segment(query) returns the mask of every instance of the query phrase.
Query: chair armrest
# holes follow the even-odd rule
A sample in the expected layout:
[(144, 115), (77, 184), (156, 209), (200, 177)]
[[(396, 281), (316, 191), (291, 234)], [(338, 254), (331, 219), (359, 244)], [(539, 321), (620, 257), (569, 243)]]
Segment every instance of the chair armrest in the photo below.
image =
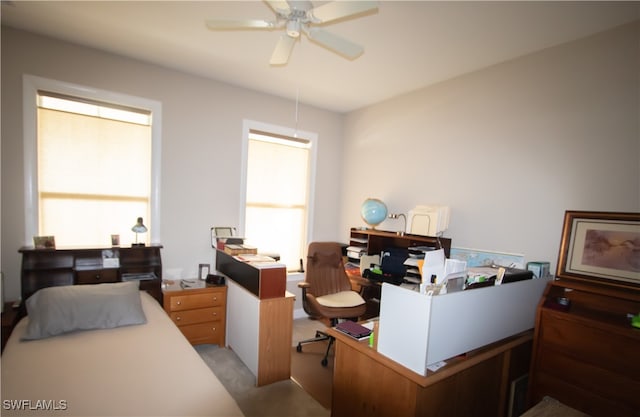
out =
[(305, 281), (301, 281), (303, 282), (298, 282), (298, 284), (297, 284), (299, 288), (307, 289), (308, 288), (311, 286), (310, 283), (309, 283)]

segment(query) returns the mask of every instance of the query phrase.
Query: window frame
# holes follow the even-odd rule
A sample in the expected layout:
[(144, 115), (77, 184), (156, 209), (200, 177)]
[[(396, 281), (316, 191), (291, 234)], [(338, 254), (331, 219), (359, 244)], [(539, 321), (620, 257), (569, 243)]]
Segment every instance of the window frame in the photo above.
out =
[(247, 178), (249, 137), (250, 131), (258, 131), (270, 134), (288, 137), (304, 139), (310, 141), (309, 170), (307, 211), (306, 228), (306, 246), (313, 241), (313, 227), (316, 175), (318, 144), (318, 134), (313, 132), (303, 131), (297, 129), (251, 120), (243, 119), (241, 168), (240, 183), (241, 190), (240, 197), (240, 210), (238, 230), (241, 236), (245, 236), (245, 228), (247, 197)]
[(160, 102), (144, 98), (46, 78), (25, 74), (23, 78), (23, 130), (24, 170), (24, 187), (25, 225), (24, 246), (31, 246), (33, 237), (38, 235), (39, 219), (38, 194), (37, 155), (37, 106), (38, 90), (43, 90), (75, 97), (111, 103), (151, 111), (152, 117), (151, 131), (152, 137), (150, 207), (150, 216), (149, 223), (156, 225), (149, 232), (150, 244), (159, 244), (161, 240), (160, 225), (161, 139), (162, 106)]

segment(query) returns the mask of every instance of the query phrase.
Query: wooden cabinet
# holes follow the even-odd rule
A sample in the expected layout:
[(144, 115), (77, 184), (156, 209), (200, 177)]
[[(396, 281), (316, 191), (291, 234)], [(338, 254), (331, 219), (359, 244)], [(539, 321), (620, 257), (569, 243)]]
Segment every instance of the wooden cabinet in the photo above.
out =
[(89, 270), (76, 270), (76, 284), (87, 284), (108, 283), (119, 282), (118, 271), (115, 269), (93, 269)]
[(369, 255), (378, 254), (386, 249), (393, 248), (405, 248), (427, 246), (437, 249), (443, 248), (447, 259), (450, 255), (451, 239), (442, 237), (437, 237), (417, 235), (369, 229), (351, 228), (350, 234), (349, 247), (361, 248), (364, 253)]
[(201, 288), (187, 289), (182, 289), (178, 286), (167, 287), (163, 292), (164, 302), (164, 309), (192, 345), (201, 344), (216, 344), (225, 347), (226, 303), (227, 286), (209, 286)]
[(640, 314), (640, 291), (583, 282), (561, 280), (552, 282), (548, 285), (537, 309), (536, 327), (529, 389), (530, 405), (536, 404), (545, 396), (550, 396), (569, 406), (593, 416), (640, 416), (640, 362), (638, 356), (640, 349), (640, 330), (631, 326), (627, 314)]
[(286, 291), (286, 269), (284, 264), (274, 263), (270, 264), (243, 262), (222, 251), (216, 250), (216, 270), (227, 276), (228, 290), (228, 327), (227, 344), (232, 349), (255, 376), (257, 386), (265, 385), (290, 378), (291, 364), (292, 331), (294, 296)]
[[(399, 248), (406, 249), (414, 247), (431, 247), (437, 249), (444, 249), (446, 258), (450, 256), (451, 238), (425, 236), (377, 230), (373, 229), (351, 228), (350, 233), (349, 247), (347, 253), (349, 261), (354, 264), (359, 264), (359, 255), (370, 255), (379, 254), (384, 250), (392, 248)], [(360, 270), (346, 267), (346, 270), (353, 290), (360, 292), (367, 304), (366, 314), (360, 319), (375, 317), (379, 315), (381, 291), (379, 284), (360, 277)]]
[(80, 248), (46, 249), (21, 248), (22, 260), (21, 277), (22, 291), (21, 296), (24, 301), (36, 291), (41, 288), (58, 285), (92, 284), (118, 282), (125, 280), (136, 279), (140, 281), (140, 289), (145, 290), (162, 304), (161, 281), (162, 277), (161, 246), (156, 244), (151, 246), (96, 248)]

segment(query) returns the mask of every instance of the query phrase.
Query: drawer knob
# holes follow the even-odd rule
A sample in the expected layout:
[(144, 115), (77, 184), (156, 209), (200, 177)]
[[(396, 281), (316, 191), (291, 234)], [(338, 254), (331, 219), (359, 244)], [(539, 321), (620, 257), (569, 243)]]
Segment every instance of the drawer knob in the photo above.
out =
[(100, 280), (101, 279), (101, 275), (100, 274), (96, 274), (95, 277), (96, 280)]
[(212, 313), (214, 317), (217, 316), (217, 312), (214, 312)]
[(181, 301), (177, 301), (176, 303), (177, 305), (181, 305)]
[(212, 327), (212, 331), (214, 331), (215, 333), (216, 329), (215, 327), (214, 327)]
[(217, 301), (217, 297), (215, 295), (213, 298), (214, 301)]
[(181, 319), (180, 315), (179, 317), (178, 315), (176, 318), (176, 321), (180, 321)]

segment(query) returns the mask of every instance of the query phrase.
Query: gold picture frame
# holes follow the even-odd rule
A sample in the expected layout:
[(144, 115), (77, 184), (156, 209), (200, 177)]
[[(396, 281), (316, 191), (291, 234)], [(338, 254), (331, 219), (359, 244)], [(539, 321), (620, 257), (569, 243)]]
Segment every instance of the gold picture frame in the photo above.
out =
[(556, 274), (558, 278), (594, 281), (618, 286), (640, 288), (640, 213), (616, 212), (566, 211), (564, 220), (562, 236)]
[(53, 236), (35, 236), (33, 237), (34, 245), (35, 249), (55, 249), (55, 237)]

